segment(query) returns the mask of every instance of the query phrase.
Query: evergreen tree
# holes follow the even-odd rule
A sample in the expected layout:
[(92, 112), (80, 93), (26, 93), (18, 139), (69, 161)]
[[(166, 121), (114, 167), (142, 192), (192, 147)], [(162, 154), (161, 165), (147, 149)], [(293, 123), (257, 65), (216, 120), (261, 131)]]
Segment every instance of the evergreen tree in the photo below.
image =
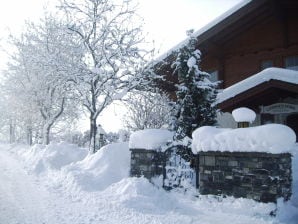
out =
[(176, 133), (176, 139), (180, 140), (187, 136), (191, 137), (192, 132), (197, 128), (206, 125), (214, 125), (216, 122), (216, 108), (213, 106), (216, 99), (217, 89), (216, 91), (217, 82), (212, 82), (208, 79), (210, 75), (208, 73), (201, 71), (199, 66), (201, 59), (201, 52), (196, 48), (197, 44), (197, 39), (192, 35), (192, 31), (188, 31), (189, 40), (186, 45), (179, 49), (177, 57), (172, 66), (174, 69), (174, 74), (178, 76), (177, 93), (176, 91), (177, 98), (177, 102), (175, 103), (174, 112), (172, 123), (172, 127)]

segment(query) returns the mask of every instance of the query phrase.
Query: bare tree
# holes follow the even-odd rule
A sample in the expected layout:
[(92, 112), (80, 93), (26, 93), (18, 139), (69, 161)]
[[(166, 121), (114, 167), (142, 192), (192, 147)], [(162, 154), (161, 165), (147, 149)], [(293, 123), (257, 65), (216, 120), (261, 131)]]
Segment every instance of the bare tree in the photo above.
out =
[(75, 79), (84, 106), (89, 113), (90, 125), (90, 151), (95, 152), (95, 138), (97, 131), (97, 119), (104, 109), (115, 100), (119, 100), (128, 92), (144, 81), (142, 74), (142, 70), (146, 62), (145, 57), (149, 52), (140, 47), (144, 44), (144, 39), (135, 7), (130, 0), (119, 0), (115, 1), (111, 0), (62, 0), (60, 8), (66, 14), (69, 22), (68, 29), (76, 39), (84, 47), (84, 57), (81, 64), (76, 64), (79, 72)]
[(171, 109), (170, 102), (166, 94), (162, 93), (156, 93), (148, 91), (136, 91), (129, 94), (129, 96), (125, 102), (124, 102), (127, 108), (128, 112), (123, 119), (125, 125), (129, 130), (133, 131), (145, 129), (150, 128), (161, 128), (169, 125), (169, 121)]

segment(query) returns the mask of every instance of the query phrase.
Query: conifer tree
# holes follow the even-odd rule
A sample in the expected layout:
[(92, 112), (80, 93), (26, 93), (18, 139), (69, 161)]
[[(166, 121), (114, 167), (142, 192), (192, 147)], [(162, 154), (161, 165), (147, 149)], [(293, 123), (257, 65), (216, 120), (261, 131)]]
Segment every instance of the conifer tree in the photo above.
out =
[(176, 61), (172, 64), (172, 68), (174, 68), (174, 74), (178, 76), (178, 81), (176, 94), (177, 96), (177, 101), (175, 104), (172, 122), (172, 127), (176, 133), (176, 140), (180, 140), (187, 136), (191, 137), (192, 132), (197, 128), (206, 125), (214, 125), (216, 122), (216, 108), (213, 106), (216, 99), (217, 89), (216, 91), (217, 82), (212, 82), (208, 79), (210, 75), (207, 73), (200, 70), (201, 52), (196, 48), (197, 44), (197, 40), (192, 31), (188, 32), (189, 39), (188, 43), (178, 50)]

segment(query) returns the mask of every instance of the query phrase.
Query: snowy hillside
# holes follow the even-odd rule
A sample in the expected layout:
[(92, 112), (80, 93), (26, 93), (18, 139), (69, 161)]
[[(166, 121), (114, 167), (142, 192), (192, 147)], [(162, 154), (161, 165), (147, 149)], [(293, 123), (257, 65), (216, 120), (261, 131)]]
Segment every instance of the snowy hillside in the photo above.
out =
[(91, 155), (85, 150), (72, 145), (62, 143), (46, 146), (35, 146), (31, 147), (16, 145), (0, 145), (0, 223), (44, 224), (60, 223), (58, 224), (125, 223), (131, 224), (138, 223), (165, 223), (169, 224), (192, 223), (200, 224), (217, 223), (239, 223), (260, 224), (297, 223), (298, 217), (298, 155), (293, 158), (294, 183), (293, 187), (294, 191), (291, 201), (285, 203), (278, 201), (278, 209), (276, 218), (268, 214), (275, 209), (276, 205), (271, 203), (266, 204), (247, 199), (236, 199), (232, 197), (223, 198), (219, 197), (198, 195), (195, 191), (186, 193), (178, 192), (167, 192), (160, 188), (153, 185), (143, 178), (129, 178), (130, 152), (126, 143), (120, 143), (106, 146), (95, 154)]

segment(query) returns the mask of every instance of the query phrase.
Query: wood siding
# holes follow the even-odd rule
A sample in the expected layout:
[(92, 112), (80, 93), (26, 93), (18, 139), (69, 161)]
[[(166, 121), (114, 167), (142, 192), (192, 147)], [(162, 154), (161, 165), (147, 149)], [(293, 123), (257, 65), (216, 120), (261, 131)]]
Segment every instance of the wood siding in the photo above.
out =
[[(219, 70), (219, 79), (223, 81), (221, 88), (226, 88), (248, 77), (261, 71), (261, 65), (263, 61), (272, 60), (274, 67), (285, 67), (284, 62), (285, 58), (289, 56), (298, 56), (298, 13), (294, 14), (292, 10), (288, 10), (284, 14), (288, 15), (281, 18), (274, 13), (264, 19), (263, 20), (252, 25), (248, 28), (237, 32), (235, 30), (235, 35), (230, 34), (229, 38), (219, 38), (222, 34), (219, 33), (219, 37), (215, 36), (208, 41), (197, 47), (203, 48), (202, 69), (206, 71), (210, 71)], [(224, 32), (233, 32), (233, 27), (228, 27), (230, 28)]]

